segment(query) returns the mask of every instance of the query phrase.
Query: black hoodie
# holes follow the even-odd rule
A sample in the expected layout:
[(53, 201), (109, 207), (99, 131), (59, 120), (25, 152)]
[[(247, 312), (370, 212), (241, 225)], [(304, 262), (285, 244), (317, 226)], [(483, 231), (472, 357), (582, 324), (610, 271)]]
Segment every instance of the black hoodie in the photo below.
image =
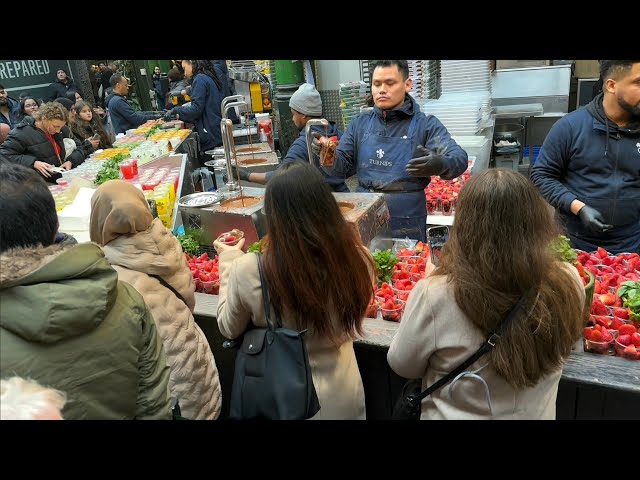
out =
[[(570, 235), (593, 246), (602, 246), (613, 252), (640, 251), (640, 125), (637, 119), (625, 127), (619, 127), (605, 116), (602, 104), (603, 95), (599, 94), (588, 106), (569, 113), (554, 125), (545, 140), (537, 161), (532, 170), (531, 179), (549, 203), (558, 209)], [(607, 224), (615, 226), (612, 231), (601, 234), (593, 234), (584, 228), (577, 217), (570, 212), (570, 205), (575, 198), (599, 211)]]

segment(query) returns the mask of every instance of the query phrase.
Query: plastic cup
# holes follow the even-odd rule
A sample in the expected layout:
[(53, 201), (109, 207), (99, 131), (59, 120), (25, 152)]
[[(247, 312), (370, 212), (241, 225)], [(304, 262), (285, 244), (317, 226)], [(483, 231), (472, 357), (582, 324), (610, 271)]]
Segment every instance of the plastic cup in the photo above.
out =
[(237, 244), (244, 236), (244, 232), (236, 229), (231, 230), (233, 231), (226, 232), (220, 235), (217, 240), (218, 241), (226, 245), (232, 246)]
[(134, 170), (133, 162), (129, 161), (124, 161), (119, 164), (122, 177), (127, 180), (132, 179), (136, 176), (134, 172), (138, 169)]

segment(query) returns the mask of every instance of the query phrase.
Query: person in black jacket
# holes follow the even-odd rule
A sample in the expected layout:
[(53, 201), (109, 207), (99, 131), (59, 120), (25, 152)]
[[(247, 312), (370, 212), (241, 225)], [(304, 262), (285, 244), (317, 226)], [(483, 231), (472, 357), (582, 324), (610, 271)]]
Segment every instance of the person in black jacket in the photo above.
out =
[(62, 175), (53, 171), (53, 167), (61, 167), (68, 170), (77, 166), (84, 161), (85, 156), (83, 148), (76, 148), (65, 161), (65, 148), (62, 131), (66, 126), (68, 111), (59, 102), (51, 102), (42, 105), (31, 117), (27, 117), (11, 131), (7, 139), (0, 146), (0, 154), (4, 155), (10, 162), (22, 165), (36, 170), (49, 182), (54, 183)]
[(60, 97), (66, 97), (67, 92), (77, 92), (77, 87), (73, 80), (68, 76), (67, 72), (62, 68), (58, 68), (56, 75), (56, 81), (50, 84), (49, 89), (49, 95), (47, 99), (49, 101), (53, 101)]

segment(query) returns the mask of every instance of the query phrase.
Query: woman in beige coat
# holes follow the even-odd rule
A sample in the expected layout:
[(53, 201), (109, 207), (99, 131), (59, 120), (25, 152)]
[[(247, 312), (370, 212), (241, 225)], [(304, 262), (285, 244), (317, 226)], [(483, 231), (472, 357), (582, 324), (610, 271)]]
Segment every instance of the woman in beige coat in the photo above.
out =
[[(330, 189), (316, 168), (305, 162), (296, 162), (285, 165), (272, 179), (266, 189), (264, 203), (267, 225), (267, 235), (262, 241), (263, 267), (273, 308), (280, 311), (284, 327), (309, 330), (305, 336), (313, 380), (321, 408), (312, 419), (365, 419), (365, 402), (363, 386), (353, 347), (353, 341), (357, 333), (361, 333), (363, 317), (373, 291), (373, 264), (370, 255), (363, 254), (364, 249), (356, 233), (344, 219)], [(217, 241), (213, 243), (220, 255), (220, 274), (221, 280), (217, 319), (220, 331), (227, 338), (234, 339), (243, 334), (250, 323), (264, 328), (266, 324), (258, 268), (258, 256), (241, 252), (244, 240), (232, 248)]]
[[(191, 273), (179, 242), (163, 225), (159, 219), (154, 219), (142, 192), (129, 183), (119, 180), (111, 180), (98, 187), (92, 199), (90, 230), (91, 240), (102, 246), (106, 258), (118, 273), (119, 279), (132, 285), (143, 297), (153, 316), (171, 368), (170, 391), (173, 400), (178, 399), (183, 417), (191, 419), (215, 419), (219, 416), (221, 405), (221, 392), (217, 368), (211, 349), (205, 336), (194, 320), (192, 313), (195, 306), (194, 286)], [(164, 285), (157, 277), (162, 278), (171, 288)]]
[(461, 191), (456, 212), (456, 220), (438, 268), (427, 278), (418, 282), (408, 298), (405, 314), (390, 347), (387, 359), (392, 369), (401, 376), (413, 379), (422, 378), (422, 389), (427, 388), (446, 375), (475, 352), (512, 308), (524, 292), (531, 291), (526, 297), (526, 315), (517, 316), (496, 342), (495, 347), (450, 382), (422, 401), (421, 419), (555, 419), (557, 390), (564, 362), (581, 333), (584, 317), (584, 290), (576, 269), (571, 265), (557, 261), (552, 254), (549, 244), (558, 237), (559, 230), (545, 201), (526, 177), (505, 169), (490, 169), (473, 176)]

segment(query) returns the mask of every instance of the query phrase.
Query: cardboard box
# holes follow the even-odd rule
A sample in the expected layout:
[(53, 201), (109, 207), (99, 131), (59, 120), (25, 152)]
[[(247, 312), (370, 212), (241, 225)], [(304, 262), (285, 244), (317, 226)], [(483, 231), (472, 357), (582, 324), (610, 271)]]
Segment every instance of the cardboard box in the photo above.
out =
[(496, 60), (496, 69), (500, 70), (501, 69), (521, 68), (530, 67), (536, 67), (551, 66), (551, 60)]
[(576, 60), (575, 65), (575, 71), (574, 76), (577, 78), (599, 78), (600, 74), (599, 68), (599, 64), (598, 60)]

